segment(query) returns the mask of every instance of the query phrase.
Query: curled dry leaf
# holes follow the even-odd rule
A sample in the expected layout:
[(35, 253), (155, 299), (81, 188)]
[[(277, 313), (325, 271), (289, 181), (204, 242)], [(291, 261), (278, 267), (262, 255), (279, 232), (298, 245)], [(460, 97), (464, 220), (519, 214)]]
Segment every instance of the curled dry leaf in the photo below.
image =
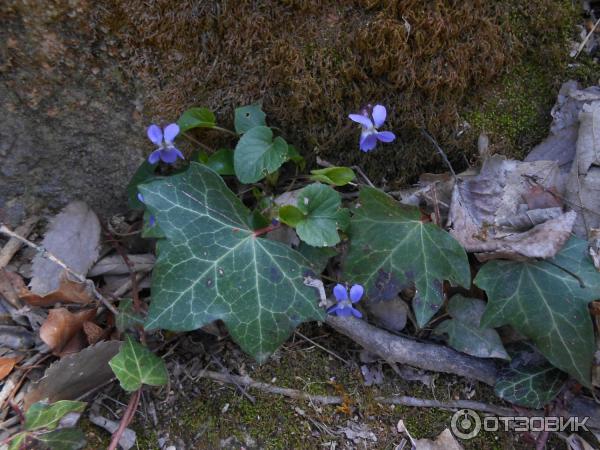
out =
[(455, 438), (449, 429), (445, 429), (435, 440), (423, 439), (416, 439), (411, 436), (402, 419), (397, 423), (397, 432), (407, 435), (412, 445), (412, 450), (462, 450), (463, 448)]
[(83, 330), (87, 339), (88, 343), (91, 345), (96, 343), (105, 338), (106, 336), (105, 330), (91, 321), (87, 321), (83, 323)]
[[(463, 177), (454, 187), (449, 217), (450, 231), (453, 237), (459, 241), (467, 251), (476, 253), (480, 260), (503, 258), (520, 260), (527, 258), (551, 258), (562, 248), (570, 234), (577, 215), (573, 212), (562, 213), (557, 200), (552, 193), (559, 174), (557, 163), (549, 161), (522, 162), (503, 159), (497, 155), (485, 161), (479, 174), (472, 177)], [(532, 192), (533, 186), (537, 186), (549, 195)], [(528, 203), (536, 208), (528, 209)]]
[[(76, 201), (67, 205), (62, 212), (53, 218), (43, 240), (42, 245), (45, 249), (63, 262), (74, 271), (85, 276), (92, 265), (98, 257), (100, 236), (100, 223), (95, 213), (84, 202)], [(30, 284), (30, 288), (33, 293), (43, 296), (59, 289), (61, 280), (60, 275), (63, 270), (59, 265), (40, 254), (34, 258), (32, 271), (33, 275)]]
[(40, 337), (48, 346), (54, 354), (59, 355), (66, 349), (71, 340), (78, 339), (78, 335), (82, 332), (83, 325), (86, 321), (90, 321), (94, 318), (96, 311), (95, 309), (88, 310), (72, 313), (68, 310), (64, 308), (55, 308), (50, 311), (47, 319), (40, 329)]
[(7, 300), (11, 305), (18, 309), (23, 306), (19, 295), (26, 289), (25, 284), (22, 278), (19, 274), (2, 269), (0, 269), (0, 296)]
[(20, 298), (32, 306), (45, 307), (53, 305), (56, 303), (72, 303), (86, 305), (94, 301), (94, 297), (89, 286), (86, 284), (71, 280), (65, 270), (59, 275), (59, 286), (57, 290), (44, 295), (40, 295), (36, 294), (31, 291), (24, 288), (21, 292)]
[(14, 367), (19, 361), (23, 359), (22, 355), (15, 357), (0, 357), (0, 380), (2, 380), (11, 373)]

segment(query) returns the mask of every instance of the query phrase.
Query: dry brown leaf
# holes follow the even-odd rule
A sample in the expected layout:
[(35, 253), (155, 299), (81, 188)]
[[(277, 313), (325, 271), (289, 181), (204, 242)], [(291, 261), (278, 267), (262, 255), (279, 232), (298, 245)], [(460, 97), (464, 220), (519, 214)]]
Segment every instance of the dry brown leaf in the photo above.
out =
[(23, 306), (20, 300), (20, 295), (23, 290), (26, 290), (25, 284), (21, 276), (17, 273), (8, 271), (4, 269), (0, 269), (0, 295), (4, 298), (13, 306), (18, 309)]
[(93, 322), (88, 321), (83, 324), (83, 330), (89, 344), (92, 345), (96, 343), (105, 338), (105, 330)]
[(417, 450), (463, 450), (463, 448), (453, 435), (449, 429), (446, 429), (437, 436), (435, 440), (423, 439), (414, 439), (404, 424), (403, 420), (400, 420), (397, 425), (397, 431), (407, 435), (412, 445), (412, 449)]
[(10, 374), (16, 364), (23, 359), (22, 355), (17, 357), (0, 357), (0, 381)]
[(56, 290), (45, 295), (38, 295), (25, 288), (20, 292), (20, 298), (32, 306), (44, 307), (53, 305), (56, 303), (72, 303), (86, 305), (94, 301), (94, 296), (87, 284), (71, 280), (68, 276), (67, 272), (63, 271), (60, 275), (59, 288)]
[[(570, 235), (576, 216), (574, 212), (563, 213), (555, 206), (539, 209), (529, 209), (524, 200), (531, 192), (532, 180), (538, 180), (540, 188), (550, 192), (559, 176), (557, 163), (548, 161), (523, 162), (508, 160), (496, 156), (486, 160), (478, 175), (461, 179), (454, 187), (449, 217), (450, 232), (468, 252), (476, 253), (481, 261), (497, 258), (516, 259), (553, 257), (562, 247)], [(549, 197), (545, 197), (543, 201), (532, 206), (555, 205)]]
[[(76, 201), (67, 205), (62, 212), (53, 218), (42, 243), (43, 247), (49, 252), (62, 261), (75, 272), (85, 276), (91, 266), (98, 257), (100, 236), (100, 223), (95, 213), (84, 202)], [(30, 288), (33, 293), (43, 296), (60, 289), (60, 276), (63, 270), (60, 266), (42, 255), (38, 255), (33, 259), (32, 276)]]
[(108, 363), (111, 358), (117, 354), (121, 345), (121, 341), (103, 341), (88, 347), (75, 354), (68, 355), (51, 365), (46, 371), (44, 377), (33, 386), (25, 396), (24, 401), (24, 409), (27, 410), (32, 403), (46, 399), (51, 403), (61, 400), (74, 400), (84, 394), (110, 380), (114, 375)]
[(50, 311), (47, 319), (40, 329), (40, 337), (48, 346), (54, 354), (59, 355), (64, 351), (67, 345), (73, 338), (77, 339), (77, 334), (82, 331), (83, 325), (86, 321), (90, 321), (95, 315), (96, 309), (81, 311), (73, 313), (64, 308), (55, 308)]

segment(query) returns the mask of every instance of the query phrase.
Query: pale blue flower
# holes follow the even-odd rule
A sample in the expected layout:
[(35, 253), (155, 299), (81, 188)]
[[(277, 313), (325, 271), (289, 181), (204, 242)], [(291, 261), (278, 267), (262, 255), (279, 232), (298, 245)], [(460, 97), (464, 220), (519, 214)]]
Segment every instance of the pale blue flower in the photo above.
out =
[(351, 305), (361, 300), (364, 293), (364, 289), (362, 285), (356, 284), (351, 287), (349, 297), (347, 288), (343, 284), (338, 284), (334, 287), (333, 291), (337, 304), (331, 307), (326, 311), (330, 314), (335, 314), (338, 316), (348, 316), (352, 315), (358, 318), (362, 318), (362, 313)]
[(148, 160), (151, 164), (155, 164), (160, 160), (168, 164), (174, 163), (179, 158), (184, 159), (183, 155), (174, 145), (173, 141), (179, 133), (180, 129), (178, 125), (173, 123), (165, 127), (164, 134), (160, 127), (154, 124), (149, 127), (147, 131), (147, 136), (158, 148), (150, 154)]
[(368, 152), (374, 149), (378, 140), (382, 142), (387, 143), (394, 141), (396, 137), (395, 134), (389, 131), (378, 131), (378, 128), (382, 126), (385, 121), (387, 114), (386, 108), (382, 105), (375, 105), (372, 109), (371, 117), (366, 109), (360, 114), (350, 114), (349, 118), (353, 121), (360, 124), (362, 128), (360, 143), (360, 150), (364, 152)]

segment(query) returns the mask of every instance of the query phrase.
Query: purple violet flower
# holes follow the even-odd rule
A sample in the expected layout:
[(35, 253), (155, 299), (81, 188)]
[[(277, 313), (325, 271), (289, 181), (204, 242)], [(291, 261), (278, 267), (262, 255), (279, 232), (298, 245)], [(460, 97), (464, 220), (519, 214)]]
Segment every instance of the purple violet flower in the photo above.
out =
[(351, 287), (349, 297), (347, 288), (341, 284), (337, 284), (334, 288), (333, 291), (337, 304), (331, 307), (326, 311), (330, 314), (335, 314), (338, 316), (348, 316), (352, 315), (357, 318), (362, 318), (362, 313), (351, 305), (357, 302), (362, 298), (364, 291), (363, 286), (356, 284)]
[(367, 109), (363, 110), (361, 114), (350, 114), (349, 118), (353, 121), (360, 124), (362, 127), (360, 142), (360, 150), (364, 152), (368, 152), (374, 149), (378, 140), (387, 143), (394, 141), (396, 137), (395, 134), (389, 131), (378, 131), (378, 128), (382, 126), (385, 121), (387, 114), (386, 108), (382, 105), (375, 105), (372, 109), (372, 120)]
[(174, 146), (173, 142), (175, 138), (179, 133), (180, 129), (178, 125), (173, 122), (164, 128), (164, 134), (160, 127), (154, 124), (149, 126), (147, 132), (147, 136), (158, 148), (150, 154), (148, 160), (151, 164), (155, 164), (160, 160), (168, 164), (174, 163), (178, 158), (184, 159), (183, 154)]
[[(155, 219), (154, 215), (150, 215), (148, 220), (150, 228), (151, 226), (152, 228), (155, 224)], [(142, 203), (146, 203), (144, 201), (144, 198), (142, 194), (138, 192), (137, 195), (138, 200)]]

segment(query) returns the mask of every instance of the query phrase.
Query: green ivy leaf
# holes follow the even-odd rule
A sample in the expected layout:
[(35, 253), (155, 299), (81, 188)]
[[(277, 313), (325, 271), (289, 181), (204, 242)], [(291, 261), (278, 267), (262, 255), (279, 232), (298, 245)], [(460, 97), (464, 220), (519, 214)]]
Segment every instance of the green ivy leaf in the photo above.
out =
[(22, 432), (13, 436), (8, 450), (20, 450), (23, 448), (28, 448), (28, 445), (30, 445), (32, 439), (29, 433), (25, 432)]
[(480, 319), (484, 312), (486, 305), (484, 301), (477, 299), (464, 297), (461, 295), (455, 295), (449, 300), (448, 311), (452, 318), (441, 323), (433, 330), (437, 334), (448, 334), (448, 344), (453, 348), (459, 351), (476, 357), (510, 359), (496, 330), (489, 328), (480, 327)]
[(208, 109), (203, 107), (192, 107), (184, 112), (177, 121), (180, 128), (180, 132), (182, 133), (194, 128), (212, 128), (216, 126), (216, 119), (214, 113)]
[(78, 450), (84, 448), (86, 444), (86, 440), (83, 431), (77, 428), (65, 428), (35, 436), (37, 440), (42, 442), (52, 450)]
[(109, 364), (119, 381), (123, 389), (130, 392), (138, 389), (144, 384), (155, 386), (160, 386), (166, 384), (168, 377), (166, 366), (163, 360), (149, 350), (148, 348), (137, 342), (127, 334), (118, 354), (113, 357), (109, 362)]
[(223, 148), (218, 150), (207, 158), (206, 165), (218, 174), (227, 176), (230, 175), (235, 175), (234, 164), (234, 151), (230, 149)]
[(329, 167), (323, 169), (311, 170), (311, 174), (310, 179), (313, 181), (317, 181), (336, 186), (343, 186), (349, 183), (355, 179), (355, 173), (350, 167)]
[(51, 430), (55, 428), (63, 417), (67, 414), (73, 412), (82, 413), (86, 406), (86, 402), (62, 400), (52, 404), (48, 404), (43, 402), (38, 402), (30, 406), (25, 415), (25, 429), (31, 431), (43, 428)]
[(303, 215), (303, 219), (297, 222), (295, 226), (297, 232), (300, 239), (310, 245), (317, 247), (328, 247), (336, 244), (341, 241), (337, 229), (346, 230), (349, 224), (349, 210), (341, 207), (341, 199), (339, 193), (330, 187), (319, 183), (314, 183), (307, 186), (298, 193), (297, 208)]
[(483, 326), (494, 327), (510, 324), (533, 341), (542, 354), (555, 366), (571, 375), (584, 385), (591, 386), (591, 368), (595, 346), (593, 327), (587, 304), (600, 297), (600, 276), (588, 255), (587, 242), (573, 236), (558, 254), (551, 260), (518, 262), (514, 261), (490, 261), (481, 268), (474, 282), (487, 293), (489, 301), (481, 322)]
[(331, 258), (337, 255), (337, 252), (335, 248), (327, 247), (314, 247), (309, 245), (304, 242), (300, 242), (297, 250), (309, 261), (317, 274), (321, 274), (325, 269), (330, 258)]
[(365, 187), (360, 190), (359, 204), (351, 221), (350, 231), (351, 243), (346, 263), (346, 279), (365, 284), (370, 301), (392, 300), (404, 288), (412, 285), (416, 286), (416, 294), (412, 302), (418, 325), (422, 328), (444, 303), (443, 280), (466, 287), (470, 287), (470, 269), (466, 253), (459, 243), (446, 232), (433, 224), (423, 222), (418, 208), (400, 204), (384, 193), (374, 188)]
[(243, 134), (255, 127), (260, 126), (266, 126), (266, 115), (258, 104), (255, 104), (237, 108), (236, 107), (234, 115), (234, 125), (235, 129), (238, 134)]
[(124, 332), (129, 328), (134, 327), (139, 325), (143, 325), (144, 321), (143, 317), (138, 313), (136, 313), (134, 307), (132, 299), (122, 299), (119, 303), (118, 310), (118, 314), (115, 318), (115, 324), (119, 332)]
[(247, 184), (256, 182), (262, 179), (267, 175), (275, 172), (287, 159), (287, 152), (288, 146), (284, 139), (280, 137), (273, 138), (273, 134), (271, 129), (265, 126), (257, 126), (245, 133), (239, 141), (236, 147), (234, 155), (234, 163), (235, 173), (240, 181)]
[(318, 305), (318, 294), (315, 289), (304, 284), (304, 276), (313, 272), (309, 263), (300, 254), (284, 244), (256, 237), (249, 223), (250, 212), (227, 187), (221, 177), (205, 166), (192, 162), (187, 172), (141, 187), (147, 205), (156, 216), (167, 239), (158, 241), (158, 258), (153, 272), (152, 295), (146, 326), (150, 328), (164, 328), (176, 331), (194, 330), (217, 319), (223, 320), (234, 340), (247, 352), (262, 362), (282, 343), (300, 323), (310, 320), (322, 320), (326, 314)]
[(146, 206), (137, 198), (138, 190), (138, 186), (143, 183), (148, 181), (154, 177), (155, 170), (158, 165), (157, 164), (153, 165), (149, 163), (147, 158), (138, 168), (130, 180), (126, 189), (129, 207), (136, 210), (142, 210)]
[(500, 370), (494, 387), (496, 395), (511, 403), (530, 408), (540, 409), (552, 401), (559, 393), (567, 377), (565, 373), (557, 369), (542, 358), (528, 351), (511, 351), (513, 358), (509, 366)]

